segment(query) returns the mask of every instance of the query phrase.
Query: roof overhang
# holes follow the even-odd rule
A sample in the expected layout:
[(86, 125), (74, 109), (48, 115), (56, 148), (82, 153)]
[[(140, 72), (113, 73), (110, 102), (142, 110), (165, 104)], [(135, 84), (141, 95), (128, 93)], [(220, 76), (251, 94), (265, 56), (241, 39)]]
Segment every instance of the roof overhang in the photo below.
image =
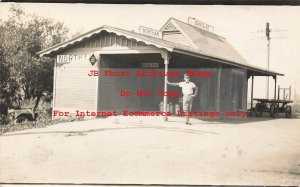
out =
[(138, 41), (142, 41), (146, 44), (148, 45), (152, 45), (158, 48), (162, 48), (167, 50), (168, 51), (173, 51), (173, 46), (160, 42), (154, 42), (150, 40), (148, 40), (142, 37), (136, 36), (136, 33), (128, 31), (129, 32), (124, 32), (123, 30), (107, 26), (103, 26), (98, 28), (97, 28), (81, 35), (71, 39), (67, 41), (53, 46), (38, 52), (37, 54), (40, 56), (52, 56), (60, 52), (60, 51), (69, 47), (77, 44), (95, 35), (99, 34), (104, 31), (108, 32), (109, 33), (115, 33), (116, 35), (123, 36), (129, 39), (134, 39)]
[(133, 39), (144, 42), (145, 44), (155, 46), (155, 47), (164, 49), (170, 52), (174, 52), (192, 56), (199, 58), (212, 60), (224, 64), (226, 64), (232, 67), (244, 68), (248, 71), (248, 75), (261, 76), (283, 76), (284, 74), (268, 70), (258, 67), (252, 65), (239, 63), (219, 58), (206, 55), (202, 53), (194, 52), (184, 48), (177, 47), (177, 46), (174, 42), (174, 45), (171, 45), (172, 43), (165, 41), (161, 39), (162, 41), (158, 40), (154, 40), (144, 37), (140, 34), (133, 32), (107, 26), (102, 26), (76, 37), (72, 39), (53, 46), (36, 53), (40, 56), (47, 56), (52, 57), (55, 55), (60, 53), (61, 51), (73, 46), (104, 31), (111, 33), (115, 33), (116, 35), (123, 36), (129, 39)]
[(234, 67), (243, 68), (247, 70), (248, 72), (248, 74), (256, 76), (284, 76), (284, 74), (268, 70), (258, 67), (251, 65), (246, 65), (222, 59), (201, 54), (195, 53), (188, 51), (183, 50), (174, 48), (173, 52), (174, 52), (192, 56), (199, 58), (207, 59), (210, 60), (222, 63), (222, 64), (226, 64)]

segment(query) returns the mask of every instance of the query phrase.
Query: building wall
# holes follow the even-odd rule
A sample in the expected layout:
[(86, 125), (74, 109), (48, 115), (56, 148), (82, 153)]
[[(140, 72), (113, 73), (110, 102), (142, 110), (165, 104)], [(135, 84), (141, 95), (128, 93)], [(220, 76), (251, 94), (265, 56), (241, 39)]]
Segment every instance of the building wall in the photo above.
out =
[(54, 109), (58, 109), (66, 111), (73, 112), (76, 110), (96, 110), (97, 82), (97, 77), (91, 77), (87, 74), (92, 70), (97, 70), (97, 66), (92, 66), (88, 59), (93, 53), (93, 51), (85, 51), (77, 52), (79, 51), (68, 50), (70, 51), (60, 54), (63, 55), (87, 55), (87, 58), (74, 62), (64, 63), (60, 63), (56, 62), (55, 70), (54, 99)]
[[(176, 53), (171, 56), (170, 68), (177, 68), (184, 67), (197, 70), (199, 68), (204, 71), (211, 71), (213, 76), (205, 79), (201, 78), (195, 80), (199, 83), (199, 90), (203, 92), (200, 96), (199, 101), (200, 105), (199, 109), (204, 110), (210, 110), (221, 111), (222, 113), (227, 112), (239, 110), (242, 111), (246, 111), (247, 109), (246, 103), (247, 99), (247, 73), (245, 69), (232, 67), (223, 64), (223, 65), (214, 61), (206, 59), (202, 59), (184, 55), (176, 54)], [(220, 89), (217, 88), (220, 87)]]
[(247, 74), (245, 69), (237, 68), (222, 68), (221, 74), (220, 91), (220, 111), (223, 112), (227, 112), (239, 110), (240, 111), (246, 111), (247, 109)]

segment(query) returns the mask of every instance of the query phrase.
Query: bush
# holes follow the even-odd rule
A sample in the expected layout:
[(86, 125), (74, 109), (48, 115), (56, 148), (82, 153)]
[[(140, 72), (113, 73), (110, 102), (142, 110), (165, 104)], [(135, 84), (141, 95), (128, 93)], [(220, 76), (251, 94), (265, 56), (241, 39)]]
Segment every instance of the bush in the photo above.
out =
[(10, 123), (11, 121), (12, 123), (12, 120), (10, 116), (9, 115), (5, 115), (1, 114), (0, 117), (1, 125), (5, 125)]
[(54, 124), (54, 119), (53, 121), (51, 116), (52, 114), (52, 108), (51, 103), (43, 101), (41, 101), (37, 109), (38, 117), (37, 115), (36, 122), (41, 126), (46, 126)]

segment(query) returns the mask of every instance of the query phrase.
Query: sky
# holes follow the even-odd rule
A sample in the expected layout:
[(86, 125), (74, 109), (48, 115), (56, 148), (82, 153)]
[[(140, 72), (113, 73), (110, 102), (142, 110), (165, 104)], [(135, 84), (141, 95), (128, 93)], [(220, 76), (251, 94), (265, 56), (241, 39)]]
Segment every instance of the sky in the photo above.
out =
[[(171, 17), (187, 22), (188, 17), (194, 17), (199, 20), (214, 26), (215, 33), (226, 38), (242, 56), (246, 59), (249, 64), (258, 66), (263, 68), (267, 68), (267, 41), (264, 30), (266, 22), (270, 22), (271, 34), (270, 69), (271, 70), (285, 74), (285, 77), (278, 77), (278, 85), (285, 87), (292, 86), (292, 97), (296, 93), (300, 95), (300, 17), (300, 7), (294, 6), (256, 6), (200, 5), (118, 5), (92, 4), (70, 4), (22, 3), (21, 6), (27, 13), (33, 13), (62, 22), (69, 28), (71, 33), (81, 32), (82, 33), (101, 26), (106, 25), (113, 26), (119, 28), (138, 31), (138, 27), (141, 25), (159, 30), (167, 20)], [(254, 86), (254, 97), (259, 98), (266, 98), (266, 78), (261, 78), (255, 77)], [(0, 18), (4, 19), (7, 18), (8, 10), (12, 3), (0, 3)], [(274, 81), (270, 77), (270, 95), (274, 96)], [(249, 87), (251, 82), (249, 78)]]

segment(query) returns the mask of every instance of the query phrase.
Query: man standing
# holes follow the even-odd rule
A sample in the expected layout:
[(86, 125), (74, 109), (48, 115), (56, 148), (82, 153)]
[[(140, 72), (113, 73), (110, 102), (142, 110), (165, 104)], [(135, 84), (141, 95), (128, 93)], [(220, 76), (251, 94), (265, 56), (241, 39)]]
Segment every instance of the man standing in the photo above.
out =
[[(190, 77), (186, 74), (184, 74), (184, 80), (183, 82), (175, 83), (171, 83), (167, 81), (167, 84), (170, 85), (174, 86), (178, 86), (182, 88), (183, 98), (183, 111), (187, 114), (191, 111), (192, 107), (193, 98), (197, 95), (198, 89), (196, 85), (194, 83), (189, 81), (190, 79)], [(187, 115), (185, 116), (186, 122), (186, 124), (189, 124), (189, 116)], [(194, 90), (195, 88), (195, 92), (194, 94)]]

